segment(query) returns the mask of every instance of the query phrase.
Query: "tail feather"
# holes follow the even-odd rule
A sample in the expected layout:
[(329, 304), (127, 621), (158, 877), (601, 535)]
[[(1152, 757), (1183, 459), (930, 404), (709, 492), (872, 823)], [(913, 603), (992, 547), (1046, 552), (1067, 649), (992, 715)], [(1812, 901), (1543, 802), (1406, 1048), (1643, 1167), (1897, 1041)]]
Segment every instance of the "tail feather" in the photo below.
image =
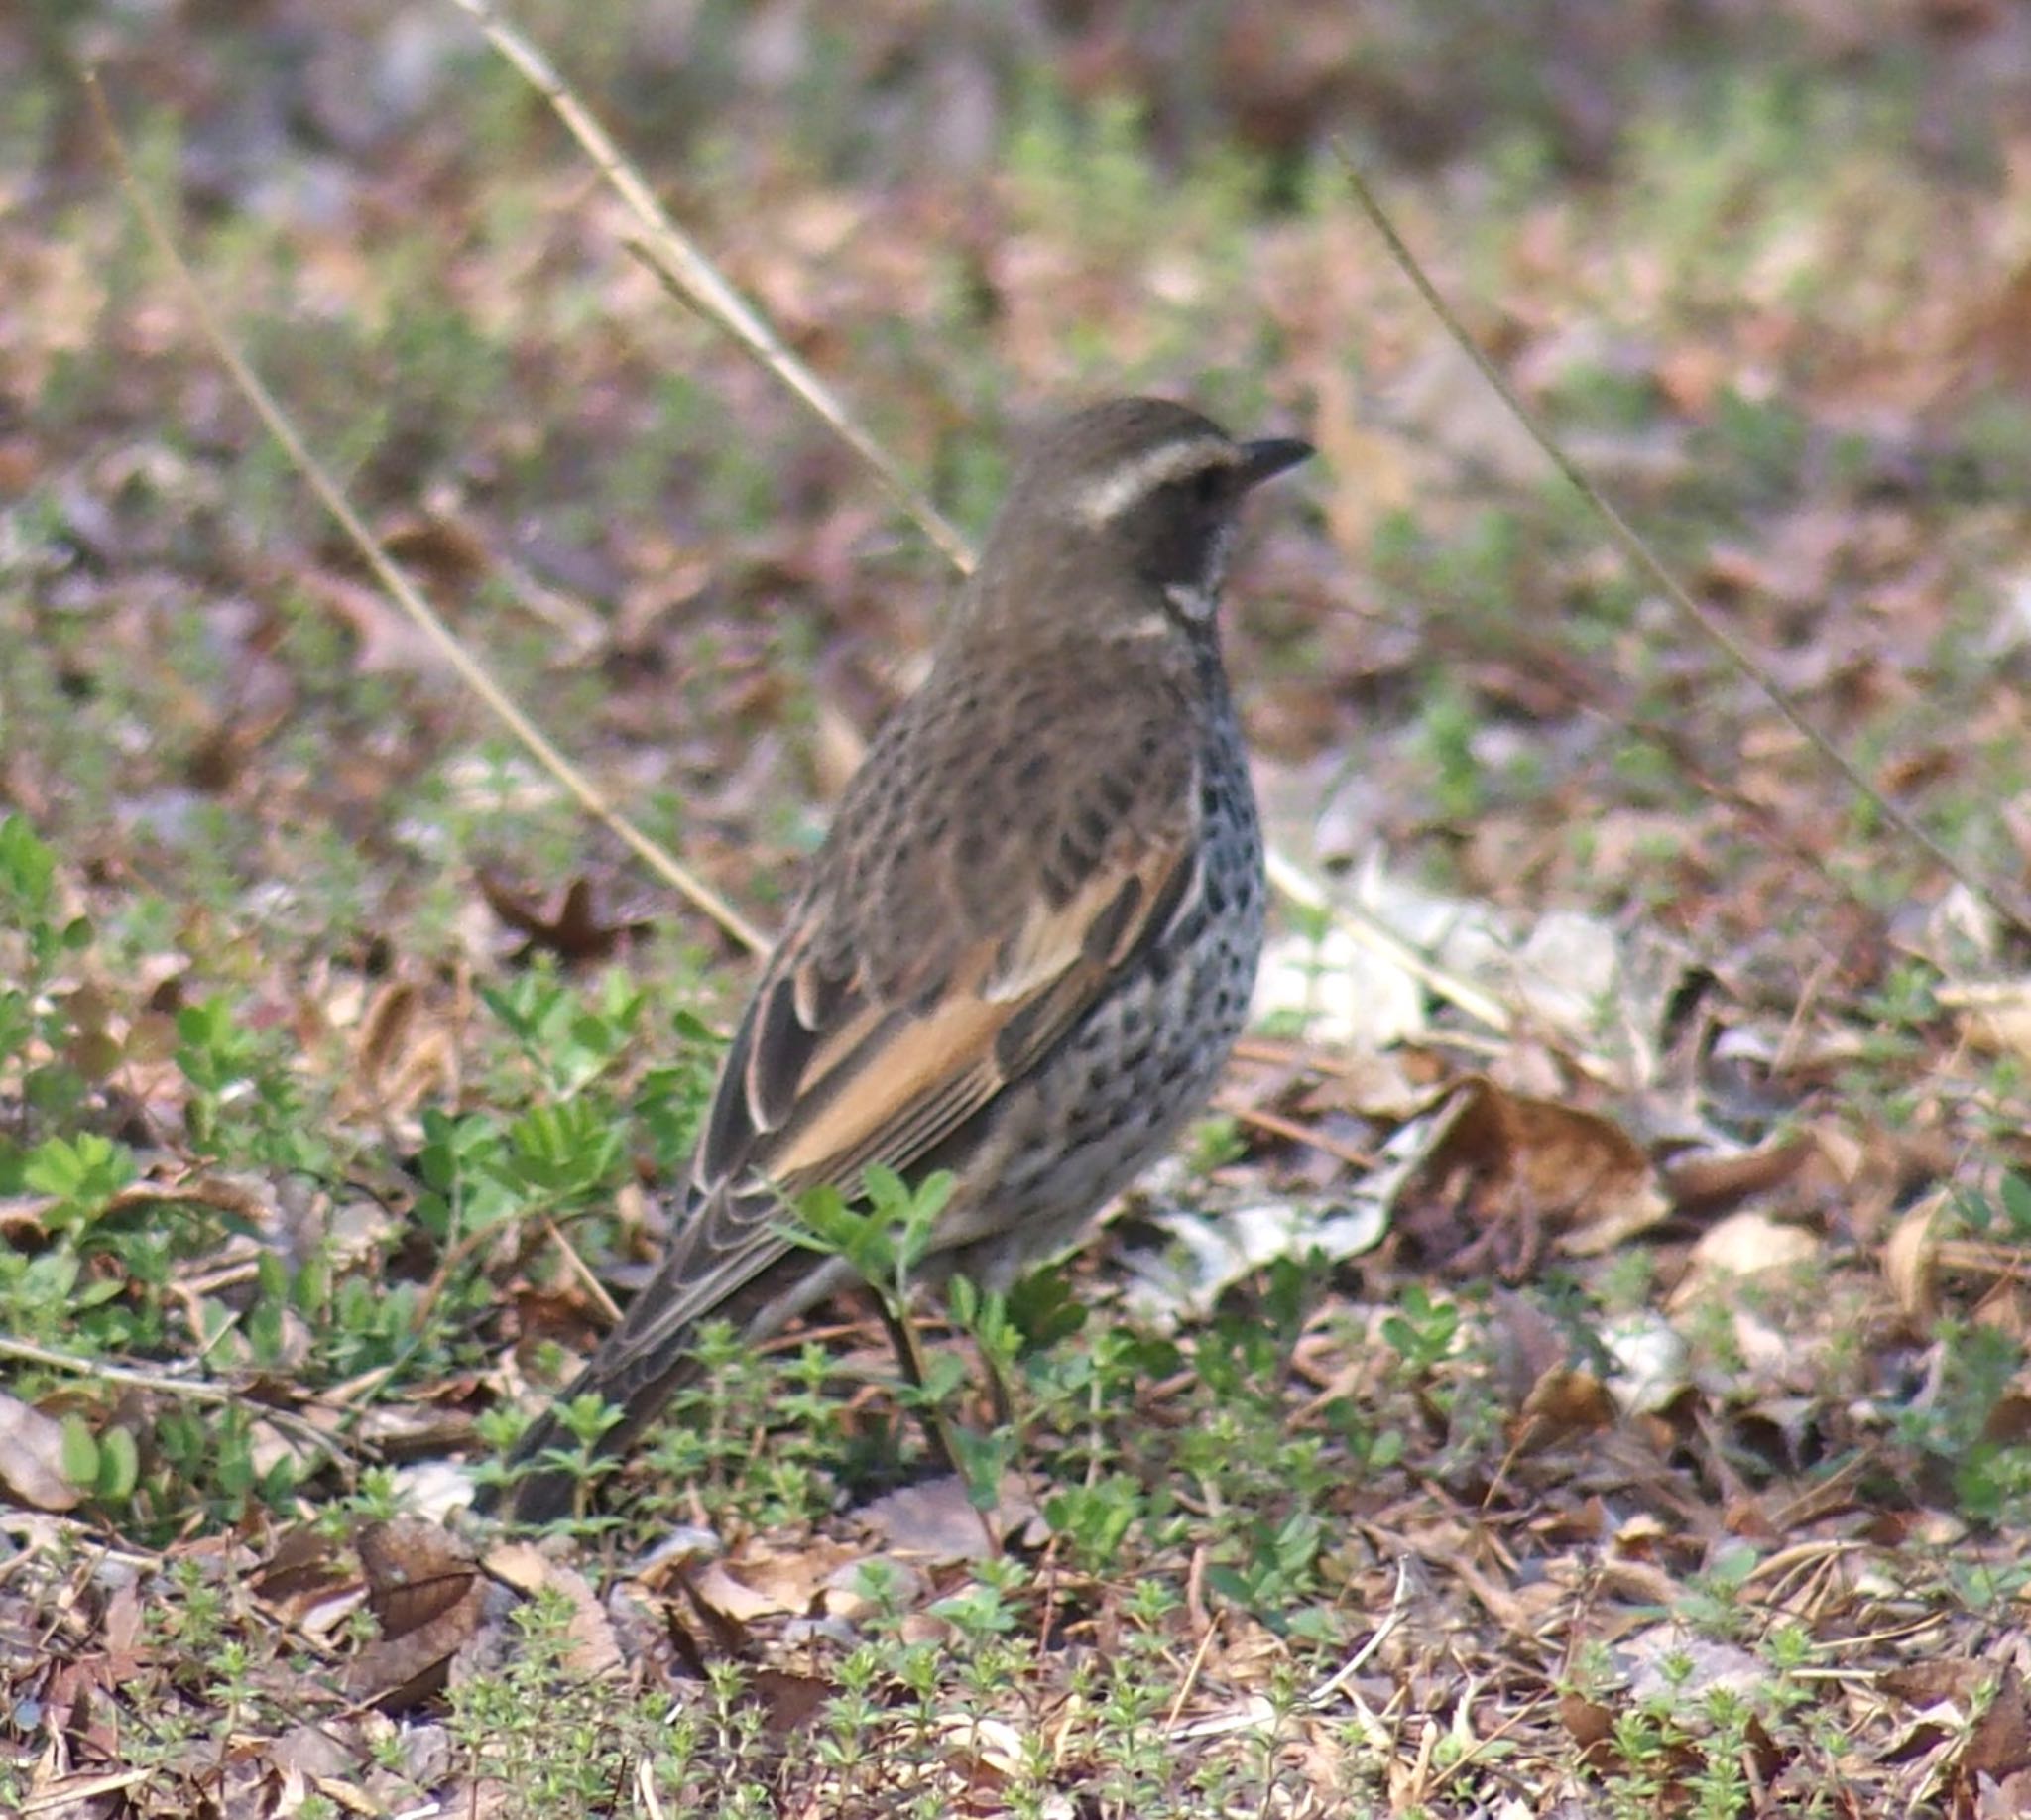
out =
[(601, 1458), (626, 1451), (653, 1422), (672, 1395), (700, 1374), (693, 1343), (700, 1320), (725, 1318), (751, 1343), (773, 1337), (794, 1316), (853, 1279), (838, 1262), (783, 1245), (747, 1278), (702, 1303), (679, 1281), (668, 1258), (589, 1363), (519, 1441), (507, 1460), (512, 1477), (506, 1485), (482, 1487), (473, 1500), (474, 1512), (534, 1526), (570, 1514), (583, 1476), (563, 1466), (538, 1470), (533, 1464), (551, 1450), (576, 1451), (578, 1444), (557, 1413), (559, 1406), (590, 1394), (622, 1411), (622, 1418), (599, 1439), (592, 1451)]
[(558, 1413), (559, 1407), (589, 1394), (622, 1410), (622, 1419), (602, 1435), (593, 1448), (596, 1456), (607, 1457), (627, 1451), (677, 1390), (697, 1376), (698, 1366), (688, 1344), (689, 1329), (671, 1336), (660, 1373), (644, 1380), (639, 1355), (622, 1358), (632, 1384), (616, 1384), (610, 1350), (625, 1330), (620, 1330), (539, 1418), (520, 1438), (507, 1460), (510, 1477), (505, 1484), (482, 1487), (474, 1498), (474, 1512), (529, 1525), (548, 1523), (572, 1513), (582, 1476), (567, 1466), (537, 1467), (535, 1463), (553, 1450), (576, 1452), (579, 1445)]

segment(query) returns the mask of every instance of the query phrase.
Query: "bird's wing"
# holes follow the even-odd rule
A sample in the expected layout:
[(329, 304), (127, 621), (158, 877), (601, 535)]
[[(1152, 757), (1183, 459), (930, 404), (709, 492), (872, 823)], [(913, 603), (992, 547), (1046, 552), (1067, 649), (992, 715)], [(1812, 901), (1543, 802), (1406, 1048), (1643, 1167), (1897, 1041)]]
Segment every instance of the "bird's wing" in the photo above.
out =
[[(680, 1329), (709, 1314), (786, 1251), (783, 1199), (828, 1182), (851, 1198), (871, 1164), (906, 1173), (1023, 1076), (1098, 1000), (1126, 959), (1168, 926), (1199, 888), (1194, 754), (1169, 712), (1137, 712), (1134, 690), (1106, 699), (1090, 745), (1057, 773), (1046, 767), (1016, 808), (979, 844), (950, 838), (915, 848), (870, 837), (880, 805), (848, 801), (725, 1056), (694, 1164), (691, 1201), (660, 1268), (609, 1344), (652, 1359)], [(993, 752), (992, 728), (974, 728), (970, 747), (941, 754), (938, 726), (903, 728), (887, 759), (944, 781), (951, 815), (984, 813), (968, 773)], [(933, 750), (906, 751), (914, 736)]]

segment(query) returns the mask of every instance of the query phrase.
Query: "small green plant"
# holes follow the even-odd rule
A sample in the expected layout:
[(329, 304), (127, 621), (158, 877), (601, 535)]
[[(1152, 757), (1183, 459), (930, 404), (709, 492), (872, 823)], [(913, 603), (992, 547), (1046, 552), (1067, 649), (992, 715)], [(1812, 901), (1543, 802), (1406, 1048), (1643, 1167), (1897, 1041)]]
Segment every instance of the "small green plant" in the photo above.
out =
[[(653, 1474), (680, 1486), (716, 1522), (732, 1517), (765, 1527), (812, 1521), (837, 1502), (836, 1476), (847, 1453), (847, 1417), (843, 1400), (827, 1387), (833, 1361), (825, 1348), (810, 1342), (791, 1355), (758, 1355), (724, 1319), (702, 1325), (694, 1340), (698, 1375), (676, 1392), (647, 1453)], [(769, 1444), (758, 1448), (753, 1437), (767, 1432)]]
[(229, 996), (217, 993), (178, 1012), (176, 1061), (191, 1090), (185, 1102), (185, 1125), (193, 1148), (229, 1161), (330, 1170), (321, 1150), (310, 1136), (301, 1094), (287, 1067), (283, 1044), (275, 1032), (257, 1033), (244, 1026)]
[(603, 975), (592, 1003), (557, 976), (545, 959), (481, 996), (514, 1039), (526, 1063), (548, 1097), (567, 1101), (609, 1072), (639, 1033), (649, 1002), (649, 994), (616, 969)]
[(90, 1083), (71, 1055), (78, 1031), (63, 999), (64, 972), (92, 947), (95, 932), (87, 917), (65, 915), (58, 886), (56, 855), (21, 814), (0, 817), (0, 1090), (18, 1093), (22, 1121), (12, 1139), (0, 1134), (0, 1192), (19, 1182), (19, 1139), (36, 1128), (32, 1121), (63, 1122), (76, 1113), (86, 1096)]
[(1965, 1192), (1956, 1197), (1953, 1208), (1965, 1230), (1971, 1235), (1993, 1244), (2015, 1247), (2031, 1247), (2031, 1180), (2013, 1171), (2005, 1171), (2000, 1177), (1992, 1194)]
[[(971, 1378), (965, 1360), (949, 1352), (923, 1356), (914, 1346), (911, 1305), (915, 1270), (929, 1251), (936, 1223), (956, 1183), (948, 1172), (937, 1172), (911, 1186), (890, 1169), (872, 1166), (864, 1174), (865, 1208), (851, 1207), (835, 1189), (820, 1188), (799, 1200), (797, 1242), (842, 1257), (885, 1302), (893, 1331), (911, 1347), (910, 1382), (898, 1387), (898, 1400), (925, 1420), (966, 1482), (970, 1498), (981, 1509), (993, 1509), (1016, 1443), (1014, 1433), (978, 1431), (959, 1420), (953, 1412)], [(970, 1282), (954, 1283), (954, 1316), (973, 1336), (1001, 1398), (1024, 1338), (1002, 1297), (982, 1297)]]
[(74, 1415), (63, 1423), (62, 1469), (73, 1485), (86, 1489), (103, 1505), (118, 1506), (127, 1503), (139, 1481), (139, 1452), (131, 1429), (114, 1424), (95, 1434), (82, 1419)]
[(795, 1222), (784, 1229), (794, 1242), (841, 1258), (899, 1314), (906, 1309), (916, 1268), (928, 1252), (937, 1217), (948, 1202), (956, 1182), (950, 1172), (934, 1172), (912, 1187), (893, 1170), (873, 1164), (864, 1172), (865, 1207), (852, 1206), (835, 1187), (818, 1187), (800, 1198)]
[[(1960, 1510), (1971, 1519), (2000, 1527), (2016, 1526), (2031, 1518), (2031, 1446), (1993, 1436), (1988, 1430), (1995, 1409), (2010, 1392), (2025, 1359), (2023, 1342), (1995, 1324), (1959, 1318), (1940, 1320), (1933, 1337), (1940, 1359), (1929, 1397), (1895, 1411), (1892, 1431), (1935, 1471), (1950, 1479)], [(2022, 1181), (2010, 1175), (1994, 1197), (1963, 1196), (1961, 1216), (1990, 1235), (2013, 1230), (2031, 1211)]]
[(1457, 1302), (1434, 1298), (1422, 1284), (1411, 1282), (1402, 1290), (1396, 1311), (1384, 1318), (1380, 1326), (1383, 1339), (1398, 1354), (1404, 1374), (1414, 1380), (1428, 1378), (1442, 1367), (1455, 1350), (1461, 1330), (1461, 1310)]
[(1743, 1592), (1759, 1558), (1754, 1549), (1741, 1543), (1720, 1550), (1701, 1573), (1693, 1579), (1675, 1611), (1683, 1622), (1705, 1636), (1734, 1637), (1742, 1633), (1748, 1616)]
[[(623, 1462), (599, 1450), (600, 1439), (624, 1419), (624, 1410), (607, 1403), (594, 1393), (557, 1400), (553, 1411), (565, 1430), (570, 1444), (547, 1449), (527, 1463), (528, 1472), (561, 1471), (574, 1480), (579, 1523), (583, 1525), (585, 1505), (602, 1481), (616, 1474)], [(488, 1411), (476, 1424), (481, 1439), (493, 1453), (475, 1469), (475, 1480), (482, 1484), (499, 1483), (508, 1474), (500, 1456), (515, 1440), (523, 1425), (511, 1411)]]
[(1732, 475), (1748, 494), (1761, 502), (1793, 492), (1800, 486), (1800, 468), (1806, 452), (1807, 425), (1796, 410), (1779, 401), (1752, 400), (1732, 388), (1723, 388), (1716, 400), (1713, 425), (1718, 469)]
[(86, 1235), (112, 1202), (136, 1177), (133, 1154), (123, 1146), (90, 1131), (81, 1131), (73, 1138), (52, 1137), (22, 1156), (19, 1166), (19, 1184), (28, 1191), (52, 1196), (52, 1203), (43, 1211), (42, 1222), (48, 1231), (76, 1238)]
[(1420, 734), (1430, 774), (1435, 804), (1443, 818), (1456, 825), (1468, 825), (1487, 807), (1487, 779), (1473, 747), (1484, 720), (1478, 705), (1453, 679), (1436, 679), (1424, 702)]
[(1116, 1567), (1129, 1534), (1145, 1513), (1145, 1488), (1126, 1474), (1116, 1473), (1059, 1490), (1044, 1501), (1044, 1515), (1054, 1533), (1066, 1538), (1076, 1562), (1094, 1572), (1104, 1574)]
[(637, 1764), (647, 1759), (673, 1783), (682, 1783), (698, 1737), (686, 1724), (663, 1729), (657, 1717), (578, 1665), (573, 1604), (560, 1590), (546, 1584), (514, 1614), (516, 1644), (496, 1671), (476, 1673), (451, 1689), (448, 1727), (471, 1780), (496, 1788), (502, 1814), (521, 1820), (545, 1820), (551, 1815), (607, 1812), (627, 1804)]

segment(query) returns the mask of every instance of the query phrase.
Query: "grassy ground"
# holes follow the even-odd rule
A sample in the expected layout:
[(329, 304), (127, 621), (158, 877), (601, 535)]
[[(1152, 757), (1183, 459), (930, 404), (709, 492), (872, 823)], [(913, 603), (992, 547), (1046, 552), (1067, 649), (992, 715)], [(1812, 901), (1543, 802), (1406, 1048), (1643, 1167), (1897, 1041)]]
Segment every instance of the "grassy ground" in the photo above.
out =
[[(1453, 353), (1358, 216), (1330, 141), (1352, 148), (1501, 366), (1772, 676), (2006, 900), (2026, 876), (2031, 664), (2031, 113), (2015, 15), (1805, 6), (1758, 21), (1514, 7), (921, 10), (535, 5), (520, 13), (728, 273), (964, 527), (981, 530), (1024, 416), (1070, 395), (1151, 388), (1322, 448), (1312, 479), (1260, 513), (1235, 584), (1228, 643), (1276, 844), (1418, 949), (1415, 975), (1288, 907), (1257, 1030), (1212, 1114), (1094, 1249), (1006, 1307), (927, 1311), (928, 1390), (904, 1394), (857, 1304), (756, 1358), (714, 1336), (714, 1371), (640, 1460), (588, 1489), (576, 1551), (447, 1529), (444, 1508), (604, 1329), (604, 1288), (640, 1279), (750, 961), (660, 891), (493, 723), (377, 591), (203, 349), (97, 148), (70, 60), (91, 56), (208, 291), (366, 516), (515, 694), (643, 823), (767, 927), (864, 741), (933, 636), (951, 576), (839, 446), (628, 257), (628, 221), (540, 105), (450, 8), (274, 3), (235, 10), (37, 7), (0, 23), (0, 1807), (42, 1814), (1849, 1814), (2011, 1812), (2031, 1771), (2023, 1618), (2030, 1523), (2026, 933), (1904, 840), (1624, 564)], [(939, 1476), (911, 1405), (929, 1400), (966, 1472)], [(991, 1424), (982, 1357), (1011, 1383), (1015, 1424)]]

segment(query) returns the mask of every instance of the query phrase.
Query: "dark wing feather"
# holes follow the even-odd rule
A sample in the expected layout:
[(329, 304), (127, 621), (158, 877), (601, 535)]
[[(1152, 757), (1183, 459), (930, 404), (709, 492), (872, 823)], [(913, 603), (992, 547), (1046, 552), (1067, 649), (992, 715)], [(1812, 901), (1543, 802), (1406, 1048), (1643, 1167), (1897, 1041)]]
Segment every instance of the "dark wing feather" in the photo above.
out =
[[(870, 1164), (902, 1172), (949, 1140), (1029, 1069), (1098, 1001), (1123, 959), (1170, 920), (1194, 876), (1197, 778), (1174, 678), (1156, 669), (1138, 675), (1116, 649), (1052, 691), (1071, 714), (1087, 707), (1076, 765), (1020, 764), (1026, 789), (1011, 803), (995, 704), (1022, 723), (1021, 683), (930, 688), (905, 706), (862, 771), (728, 1050), (694, 1165), (690, 1204), (660, 1268), (600, 1356), (603, 1380), (662, 1369), (667, 1348), (785, 1254), (781, 1200), (826, 1182), (852, 1197)], [(919, 781), (914, 794), (882, 787), (898, 776)], [(910, 838), (927, 823), (944, 829), (942, 841)], [(954, 700), (973, 706), (972, 715), (936, 711)]]

